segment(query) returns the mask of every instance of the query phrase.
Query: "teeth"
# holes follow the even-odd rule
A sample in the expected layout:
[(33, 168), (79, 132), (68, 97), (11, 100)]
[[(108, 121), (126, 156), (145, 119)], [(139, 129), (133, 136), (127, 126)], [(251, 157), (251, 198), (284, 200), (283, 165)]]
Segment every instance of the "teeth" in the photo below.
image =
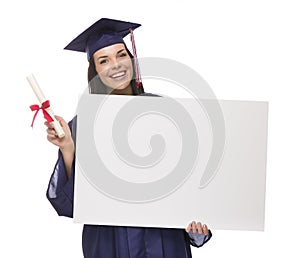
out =
[(125, 75), (125, 72), (118, 72), (120, 73), (113, 74), (111, 77), (113, 78), (117, 78)]

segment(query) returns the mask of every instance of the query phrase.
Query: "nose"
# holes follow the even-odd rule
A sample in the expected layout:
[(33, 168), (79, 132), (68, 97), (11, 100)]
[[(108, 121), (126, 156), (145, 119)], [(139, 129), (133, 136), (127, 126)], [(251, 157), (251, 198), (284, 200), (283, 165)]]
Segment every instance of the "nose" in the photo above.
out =
[(112, 60), (112, 67), (111, 68), (115, 70), (120, 68), (120, 66), (121, 66), (119, 61), (115, 58)]

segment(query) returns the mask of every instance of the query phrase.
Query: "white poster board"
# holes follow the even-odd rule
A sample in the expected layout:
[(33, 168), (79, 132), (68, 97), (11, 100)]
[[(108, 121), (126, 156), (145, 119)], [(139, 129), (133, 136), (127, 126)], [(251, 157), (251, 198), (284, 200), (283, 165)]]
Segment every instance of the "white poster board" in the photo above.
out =
[(184, 228), (193, 220), (200, 221), (207, 224), (214, 229), (246, 230), (264, 230), (266, 172), (268, 103), (251, 101), (201, 100), (186, 98), (173, 98), (141, 96), (120, 96), (90, 95), (86, 94), (81, 97), (78, 107), (77, 128), (75, 188), (74, 221), (78, 223), (106, 225), (117, 225), (159, 227)]

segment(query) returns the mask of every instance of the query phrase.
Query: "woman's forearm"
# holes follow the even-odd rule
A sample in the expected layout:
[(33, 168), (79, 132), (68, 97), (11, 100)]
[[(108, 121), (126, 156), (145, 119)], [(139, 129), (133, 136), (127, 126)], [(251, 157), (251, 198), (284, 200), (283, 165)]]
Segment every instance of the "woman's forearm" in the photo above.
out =
[(67, 177), (69, 179), (71, 175), (73, 160), (74, 162), (74, 146), (67, 149), (60, 149), (62, 154), (65, 166)]

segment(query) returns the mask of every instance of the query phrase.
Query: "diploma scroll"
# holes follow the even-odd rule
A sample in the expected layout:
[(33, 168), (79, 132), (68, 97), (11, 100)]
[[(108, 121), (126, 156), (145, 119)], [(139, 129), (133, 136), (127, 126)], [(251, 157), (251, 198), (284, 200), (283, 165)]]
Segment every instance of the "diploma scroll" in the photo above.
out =
[[(44, 95), (37, 82), (33, 74), (30, 75), (26, 77), (31, 87), (39, 101), (42, 105), (47, 100)], [(51, 108), (52, 107), (49, 107), (45, 109), (49, 115), (50, 115), (53, 120), (54, 121), (50, 123), (52, 123), (57, 134), (59, 138), (63, 138), (65, 135), (65, 134), (59, 122), (59, 121), (56, 120), (53, 112)]]

